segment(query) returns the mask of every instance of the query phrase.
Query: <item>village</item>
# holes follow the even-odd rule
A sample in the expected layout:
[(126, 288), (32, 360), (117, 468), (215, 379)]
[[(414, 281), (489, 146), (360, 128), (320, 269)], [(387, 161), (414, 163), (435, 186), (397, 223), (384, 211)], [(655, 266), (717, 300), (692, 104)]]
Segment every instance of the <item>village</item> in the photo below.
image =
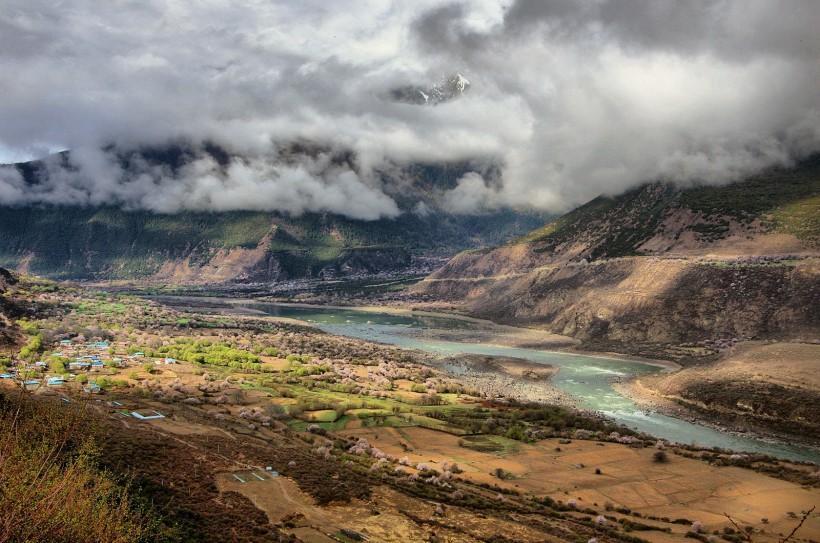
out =
[[(592, 538), (634, 542), (632, 533), (640, 531), (642, 541), (664, 542), (691, 533), (706, 541), (712, 536), (732, 543), (739, 538), (715, 506), (729, 498), (736, 504), (728, 511), (759, 531), (761, 541), (793, 524), (793, 516), (816, 496), (816, 467), (716, 450), (675, 446), (566, 408), (531, 403), (515, 391), (540, 394), (539, 383), (549, 386), (549, 367), (542, 368), (536, 381), (521, 361), (449, 360), (436, 362), (411, 351), (323, 333), (313, 328), (268, 317), (211, 315), (178, 312), (151, 301), (127, 296), (79, 292), (36, 294), (44, 318), (21, 321), (30, 342), (2, 365), (3, 390), (21, 389), (57, 406), (78, 406), (101, 417), (113, 435), (111, 445), (129, 463), (135, 461), (129, 447), (159, 452), (173, 445), (183, 448), (174, 454), (174, 472), (200, 473), (207, 458), (211, 471), (201, 485), (214, 484), (216, 501), (235, 492), (256, 505), (276, 529), (304, 541), (356, 541), (352, 534), (379, 541), (426, 540), (432, 525), (442, 533), (461, 534), (456, 540), (482, 541), (481, 531), (504, 529), (521, 541), (541, 541), (544, 528), (517, 524), (490, 512), (544, 511), (573, 523), (573, 529)], [(644, 498), (658, 483), (688, 491), (692, 498), (685, 506), (656, 489), (651, 502)], [(146, 477), (172, 478), (168, 465), (143, 457)], [(410, 516), (387, 512), (374, 516), (375, 502), (398, 503)], [(456, 377), (441, 370), (455, 363), (475, 370)], [(191, 487), (191, 479), (175, 475), (175, 488)], [(499, 386), (520, 379), (528, 386)], [(736, 491), (749, 484), (756, 485), (756, 492)]]
[(145, 368), (147, 364), (158, 366), (176, 364), (176, 359), (166, 357), (153, 359), (146, 357), (143, 351), (128, 352), (118, 349), (114, 342), (104, 341), (81, 342), (68, 339), (61, 339), (56, 349), (38, 362), (31, 363), (18, 359), (12, 359), (10, 367), (4, 367), (0, 379), (7, 380), (29, 389), (35, 389), (43, 385), (50, 387), (59, 387), (72, 382), (82, 386), (83, 391), (91, 393), (100, 393), (105, 386), (126, 384), (121, 380), (114, 381), (102, 375), (106, 373), (115, 375), (121, 370), (138, 366)]

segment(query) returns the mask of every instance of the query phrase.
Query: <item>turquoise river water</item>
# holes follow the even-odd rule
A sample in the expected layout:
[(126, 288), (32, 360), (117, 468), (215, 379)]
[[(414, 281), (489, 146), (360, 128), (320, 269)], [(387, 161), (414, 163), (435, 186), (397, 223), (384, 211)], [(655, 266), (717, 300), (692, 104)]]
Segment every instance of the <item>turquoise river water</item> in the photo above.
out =
[(438, 341), (414, 337), (420, 330), (465, 330), (481, 328), (483, 323), (439, 316), (399, 315), (342, 309), (294, 306), (248, 301), (240, 306), (271, 315), (296, 319), (310, 323), (330, 333), (426, 351), (435, 354), (452, 356), (462, 353), (515, 357), (552, 365), (560, 368), (552, 380), (554, 385), (578, 399), (582, 408), (602, 413), (623, 425), (675, 442), (725, 448), (740, 452), (759, 452), (786, 459), (807, 460), (820, 464), (820, 450), (783, 443), (775, 443), (740, 435), (733, 435), (705, 426), (643, 410), (630, 399), (616, 392), (611, 385), (612, 378), (643, 374), (660, 371), (660, 367), (649, 363), (537, 350), (498, 346), (493, 344)]

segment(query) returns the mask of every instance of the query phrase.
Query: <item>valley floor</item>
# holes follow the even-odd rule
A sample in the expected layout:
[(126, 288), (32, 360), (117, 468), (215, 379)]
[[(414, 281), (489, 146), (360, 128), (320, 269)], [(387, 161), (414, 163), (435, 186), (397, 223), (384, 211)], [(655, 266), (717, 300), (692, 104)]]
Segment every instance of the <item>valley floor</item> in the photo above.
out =
[[(131, 472), (175, 541), (355, 541), (358, 533), (375, 542), (584, 542), (663, 543), (691, 538), (737, 543), (743, 540), (724, 513), (754, 533), (755, 541), (767, 543), (781, 540), (820, 499), (817, 466), (725, 451), (670, 445), (625, 428), (560, 407), (520, 402), (508, 397), (529, 387), (546, 395), (554, 368), (502, 357), (443, 359), (434, 366), (420, 353), (328, 334), (293, 321), (255, 315), (184, 313), (138, 298), (45, 285), (22, 285), (20, 296), (28, 296), (33, 312), (20, 321), (30, 339), (9, 368), (19, 379), (3, 379), (0, 395), (17, 393), (23, 378), (39, 382), (30, 386), (34, 399), (57, 407), (79, 404), (97, 420), (100, 455), (106, 468)], [(809, 513), (796, 541), (820, 540), (820, 515)], [(531, 341), (545, 336), (509, 330), (508, 341)], [(51, 375), (65, 376), (65, 383), (53, 386), (44, 384)], [(162, 418), (140, 419), (157, 412)]]

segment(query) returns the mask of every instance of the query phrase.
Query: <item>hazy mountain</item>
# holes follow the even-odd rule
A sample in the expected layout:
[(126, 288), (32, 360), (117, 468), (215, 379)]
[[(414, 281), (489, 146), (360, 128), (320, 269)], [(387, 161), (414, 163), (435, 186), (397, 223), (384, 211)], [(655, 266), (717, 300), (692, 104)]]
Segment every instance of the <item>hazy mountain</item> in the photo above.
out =
[[(185, 210), (173, 213), (156, 213), (154, 209), (173, 205), (166, 195), (135, 210), (135, 203), (146, 199), (106, 199), (90, 193), (98, 205), (75, 205), (70, 193), (53, 178), (71, 169), (70, 152), (43, 161), (14, 165), (28, 187), (48, 186), (55, 203), (0, 207), (0, 264), (26, 272), (57, 278), (76, 279), (154, 278), (171, 282), (271, 282), (309, 277), (333, 278), (391, 272), (429, 273), (451, 256), (467, 248), (497, 244), (541, 225), (548, 215), (536, 212), (520, 212), (504, 209), (458, 215), (445, 212), (438, 203), (442, 194), (456, 186), (459, 179), (470, 172), (493, 176), (493, 166), (467, 163), (405, 165), (380, 172), (382, 188), (397, 208), (396, 217), (365, 220), (330, 212), (235, 211)], [(184, 145), (109, 152), (116, 160), (118, 195), (127, 194), (133, 185), (152, 186), (144, 177), (156, 171), (161, 178), (177, 179), (192, 162), (206, 160), (220, 169), (243, 161), (214, 144), (198, 148)], [(302, 143), (279, 149), (276, 156), (282, 167), (302, 168), (309, 161), (317, 170), (316, 177), (338, 168), (356, 171), (356, 156)], [(61, 205), (55, 196), (65, 193), (68, 204)], [(110, 182), (100, 179), (101, 191)]]

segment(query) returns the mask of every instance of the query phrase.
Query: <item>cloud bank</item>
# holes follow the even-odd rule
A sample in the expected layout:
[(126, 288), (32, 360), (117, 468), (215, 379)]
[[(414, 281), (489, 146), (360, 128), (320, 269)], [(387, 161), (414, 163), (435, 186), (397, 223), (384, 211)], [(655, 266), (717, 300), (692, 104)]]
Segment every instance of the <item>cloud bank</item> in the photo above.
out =
[[(498, 180), (470, 174), (441, 196), (441, 207), (462, 214), (497, 205), (562, 210), (602, 193), (616, 193), (639, 182), (662, 179), (680, 182), (726, 182), (773, 165), (787, 165), (820, 149), (820, 38), (815, 28), (820, 6), (811, 0), (782, 3), (759, 0), (680, 2), (657, 0), (572, 0), (456, 3), (356, 1), (348, 2), (181, 2), (161, 0), (128, 3), (69, 0), (58, 7), (43, 0), (9, 0), (0, 14), (0, 70), (13, 76), (0, 79), (0, 151), (6, 158), (39, 157), (54, 149), (72, 149), (71, 165), (52, 158), (47, 181), (29, 187), (14, 170), (0, 168), (0, 204), (53, 203), (113, 203), (167, 213), (185, 209), (262, 209), (288, 212), (329, 211), (364, 220), (395, 216), (400, 212), (378, 172), (406, 163), (479, 159), (500, 165)], [(235, 158), (224, 166), (201, 154), (177, 172), (148, 164), (124, 170), (110, 149), (134, 149), (182, 140), (196, 145), (213, 141)], [(435, 105), (421, 105), (393, 99), (395, 89), (431, 86), (458, 72), (470, 80), (469, 93)], [(356, 168), (313, 157), (298, 163), (282, 161), (276, 149), (297, 140), (355, 153)]]

